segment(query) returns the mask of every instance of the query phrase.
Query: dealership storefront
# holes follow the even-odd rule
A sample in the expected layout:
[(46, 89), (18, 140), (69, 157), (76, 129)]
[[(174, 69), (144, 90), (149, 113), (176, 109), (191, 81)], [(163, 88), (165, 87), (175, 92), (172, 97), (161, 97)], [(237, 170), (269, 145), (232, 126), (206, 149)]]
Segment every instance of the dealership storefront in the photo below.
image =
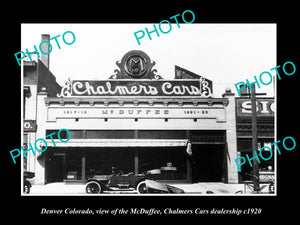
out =
[(117, 64), (119, 68), (108, 80), (68, 80), (56, 97), (48, 96), (48, 89), (43, 89), (37, 93), (36, 138), (43, 137), (66, 127), (70, 132), (72, 138), (66, 143), (58, 142), (54, 145), (49, 136), (47, 140), (48, 150), (29, 160), (35, 160), (34, 167), (36, 175), (35, 184), (42, 184), (56, 182), (82, 182), (96, 174), (110, 174), (112, 166), (117, 167), (125, 173), (150, 173), (154, 179), (172, 182), (215, 182), (238, 183), (238, 172), (234, 160), (237, 156), (237, 143), (235, 110), (236, 106), (234, 95), (230, 90), (226, 90), (222, 98), (212, 98), (212, 81), (177, 66), (175, 68), (175, 80), (165, 80), (152, 68), (155, 64), (143, 51), (129, 51)]
[[(226, 180), (226, 156), (225, 131), (213, 131), (195, 130), (191, 131), (181, 130), (152, 130), (148, 131), (142, 130), (116, 130), (112, 131), (106, 130), (89, 130), (81, 131), (70, 130), (71, 135), (79, 132), (94, 133), (102, 133), (106, 136), (105, 140), (99, 136), (93, 139), (73, 139), (69, 144), (73, 147), (67, 147), (57, 146), (53, 148), (49, 148), (45, 154), (46, 161), (45, 164), (47, 182), (60, 182), (65, 181), (74, 182), (83, 180), (90, 178), (96, 174), (111, 174), (111, 166), (116, 166), (126, 173), (132, 172), (139, 173), (152, 172), (152, 177), (158, 180), (167, 180), (171, 182), (183, 182), (216, 181), (220, 182)], [(186, 149), (186, 141), (189, 133), (195, 135), (193, 139), (200, 139), (204, 141), (192, 140), (193, 152), (192, 156), (188, 155)], [(139, 138), (130, 137), (130, 133), (137, 133)], [(107, 133), (111, 134), (112, 139), (107, 138)], [(146, 134), (145, 138), (141, 137)]]

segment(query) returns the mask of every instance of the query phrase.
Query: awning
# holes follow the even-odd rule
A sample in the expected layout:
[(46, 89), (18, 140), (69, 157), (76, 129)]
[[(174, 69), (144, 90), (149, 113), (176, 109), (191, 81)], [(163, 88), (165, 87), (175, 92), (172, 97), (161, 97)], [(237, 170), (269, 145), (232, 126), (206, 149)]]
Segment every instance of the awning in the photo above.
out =
[[(184, 147), (188, 144), (186, 139), (152, 139), (76, 139), (72, 139), (67, 142), (60, 142), (59, 140), (55, 140), (56, 147), (180, 147), (178, 146)], [(54, 147), (54, 145), (51, 139), (46, 139), (48, 147)], [(45, 146), (45, 142), (40, 142), (41, 146)]]

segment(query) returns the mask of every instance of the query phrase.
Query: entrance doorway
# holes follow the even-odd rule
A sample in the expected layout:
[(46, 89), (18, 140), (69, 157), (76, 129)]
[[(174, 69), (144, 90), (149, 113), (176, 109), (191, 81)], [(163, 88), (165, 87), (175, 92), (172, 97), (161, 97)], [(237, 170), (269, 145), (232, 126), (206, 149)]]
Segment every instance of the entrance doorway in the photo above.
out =
[(194, 144), (192, 147), (193, 154), (191, 158), (192, 178), (192, 182), (221, 182), (224, 174), (224, 168), (223, 170), (224, 160), (224, 150), (225, 148), (223, 144)]
[(188, 155), (187, 155), (185, 147), (174, 146), (172, 147), (143, 147), (138, 149), (138, 168), (139, 172), (147, 173), (150, 174), (151, 179), (159, 180), (163, 180), (169, 182), (182, 182), (186, 183), (188, 180), (188, 170), (187, 159)]
[(86, 148), (86, 166), (85, 170), (87, 179), (93, 178), (96, 175), (108, 175), (112, 173), (112, 167), (116, 167), (120, 169), (123, 173), (127, 174), (135, 171), (134, 168), (134, 148), (114, 147), (99, 147), (97, 148)]
[(53, 154), (47, 159), (46, 166), (46, 181), (47, 183), (58, 182), (63, 182), (64, 176), (64, 170), (65, 154)]

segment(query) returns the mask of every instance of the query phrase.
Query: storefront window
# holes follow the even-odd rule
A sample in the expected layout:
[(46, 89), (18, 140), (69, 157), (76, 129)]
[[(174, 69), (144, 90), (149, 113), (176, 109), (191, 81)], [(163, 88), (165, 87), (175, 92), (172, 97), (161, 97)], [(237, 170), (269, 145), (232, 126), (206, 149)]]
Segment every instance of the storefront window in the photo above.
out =
[(141, 139), (186, 139), (186, 131), (184, 130), (139, 130), (138, 133), (138, 138)]
[(110, 175), (112, 172), (112, 167), (116, 167), (120, 169), (123, 173), (127, 173), (134, 172), (134, 150), (130, 148), (123, 148), (89, 148), (86, 152), (86, 174), (87, 178), (91, 178), (96, 175)]
[(187, 180), (187, 155), (184, 148), (174, 147), (154, 147), (152, 148), (140, 148), (138, 152), (139, 162), (139, 171), (147, 174), (152, 178), (158, 180)]
[[(264, 148), (261, 153), (262, 157), (269, 160), (263, 160), (260, 156), (259, 171), (262, 172), (274, 172), (274, 145), (271, 146), (271, 139), (260, 139), (258, 143), (258, 149), (259, 151), (262, 147), (266, 146), (272, 149), (272, 157), (270, 157), (271, 154), (268, 148)], [(246, 155), (251, 156), (252, 156), (252, 142), (251, 138), (246, 140), (239, 140), (238, 143), (239, 150), (242, 154), (240, 156), (245, 158), (246, 160)], [(240, 179), (241, 181), (252, 180), (253, 178), (252, 173), (253, 175), (253, 167), (251, 167), (249, 163), (246, 163), (242, 165), (240, 175)]]
[[(72, 139), (80, 139), (84, 138), (83, 134), (83, 130), (69, 130)], [(46, 139), (51, 139), (51, 137), (54, 139), (58, 139), (57, 133), (58, 135), (59, 130), (46, 130), (46, 136), (47, 136)], [(68, 133), (64, 130), (63, 129), (60, 133), (60, 138), (63, 139), (68, 139)], [(53, 135), (49, 136), (48, 135), (53, 134), (51, 133), (56, 133)]]
[(134, 137), (134, 131), (132, 130), (87, 130), (86, 133), (86, 138), (89, 139), (133, 139)]
[(66, 179), (69, 180), (81, 180), (82, 178), (81, 172), (82, 160), (82, 151), (73, 149), (72, 151), (68, 151), (66, 154), (65, 164), (66, 166)]
[[(261, 160), (261, 162), (259, 166), (260, 171), (274, 171), (274, 146), (275, 145), (271, 146), (271, 142), (263, 142), (259, 145), (262, 146), (259, 148), (262, 148), (264, 146), (269, 147), (271, 150), (272, 148), (272, 154), (268, 149), (268, 148), (264, 148), (261, 153), (262, 157), (269, 160)], [(269, 157), (270, 159), (268, 159)], [(270, 157), (271, 155), (271, 158)]]
[(190, 131), (191, 135), (190, 139), (194, 142), (200, 142), (217, 143), (215, 142), (225, 143), (226, 141), (225, 131), (221, 130), (194, 130)]

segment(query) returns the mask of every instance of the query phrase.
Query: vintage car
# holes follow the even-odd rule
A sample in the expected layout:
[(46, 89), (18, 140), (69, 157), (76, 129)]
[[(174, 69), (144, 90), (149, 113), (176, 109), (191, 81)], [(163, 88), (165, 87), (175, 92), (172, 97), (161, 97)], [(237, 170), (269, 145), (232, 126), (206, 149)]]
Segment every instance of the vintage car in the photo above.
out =
[(132, 172), (127, 174), (125, 174), (120, 170), (117, 168), (113, 168), (112, 170), (112, 174), (110, 175), (95, 175), (91, 178), (87, 180), (86, 185), (86, 193), (91, 194), (103, 193), (103, 191), (127, 190), (137, 190), (138, 193), (145, 193), (146, 189), (145, 182), (144, 183), (145, 178), (145, 174), (140, 174), (136, 175)]
[(153, 171), (150, 173), (146, 173), (135, 175), (132, 171), (131, 173), (125, 174), (117, 168), (112, 168), (112, 175), (95, 175), (91, 178), (87, 180), (86, 185), (86, 193), (91, 194), (95, 194), (102, 193), (105, 191), (109, 191), (132, 190), (136, 190), (139, 194), (152, 193), (184, 193), (184, 191), (180, 189), (167, 184), (163, 184), (157, 181), (151, 180), (151, 174), (153, 175)]

